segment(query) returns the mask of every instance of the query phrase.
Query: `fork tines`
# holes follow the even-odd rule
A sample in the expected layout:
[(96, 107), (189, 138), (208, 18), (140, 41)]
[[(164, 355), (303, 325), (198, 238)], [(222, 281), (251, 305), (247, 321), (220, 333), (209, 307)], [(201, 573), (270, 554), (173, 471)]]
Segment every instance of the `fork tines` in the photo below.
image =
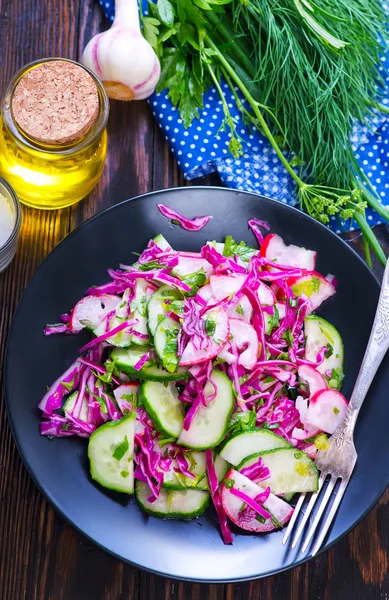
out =
[(320, 504), (302, 547), (301, 552), (306, 551), (315, 533), (325, 511), (338, 480), (340, 479), (340, 485), (337, 491), (331, 507), (326, 519), (322, 526), (314, 548), (312, 552), (312, 557), (317, 553), (323, 542), (337, 510), (347, 485), (347, 483), (339, 477), (334, 476), (329, 473), (325, 474), (321, 473), (319, 479), (317, 492), (312, 493), (306, 509), (302, 510), (307, 494), (301, 494), (298, 500), (293, 514), (284, 536), (283, 542), (284, 546), (290, 537), (298, 519), (300, 512), (304, 513), (290, 548), (294, 549), (298, 543), (305, 528), (318, 498), (322, 495), (324, 483), (329, 477), (327, 486)]

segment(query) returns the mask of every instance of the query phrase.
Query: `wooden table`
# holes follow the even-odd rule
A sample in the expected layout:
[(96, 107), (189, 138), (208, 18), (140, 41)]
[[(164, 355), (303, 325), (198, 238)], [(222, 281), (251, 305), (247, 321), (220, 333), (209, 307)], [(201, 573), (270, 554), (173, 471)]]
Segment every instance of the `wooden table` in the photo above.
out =
[[(310, 600), (389, 600), (388, 556), (389, 544), (389, 490), (385, 493), (376, 507), (352, 533), (337, 544), (331, 551), (292, 571), (263, 580), (233, 585), (202, 585), (170, 581), (135, 569), (113, 558), (78, 535), (57, 516), (32, 483), (15, 447), (6, 418), (4, 404), (1, 400), (0, 407), (0, 600)], [(98, 186), (88, 198), (77, 206), (63, 211), (41, 212), (25, 208), (19, 248), (14, 262), (0, 277), (0, 364), (2, 364), (8, 328), (19, 297), (42, 261), (67, 233), (94, 214), (129, 197), (149, 191), (185, 184), (146, 103), (112, 103), (109, 125), (109, 151), (103, 176)], [(0, 57), (1, 93), (13, 73), (25, 63), (44, 57), (57, 56), (78, 59), (87, 41), (106, 25), (95, 0), (0, 0)], [(389, 236), (384, 226), (378, 231), (382, 242), (389, 250)], [(209, 177), (200, 183), (218, 184), (217, 177)], [(360, 251), (359, 239), (352, 243)]]

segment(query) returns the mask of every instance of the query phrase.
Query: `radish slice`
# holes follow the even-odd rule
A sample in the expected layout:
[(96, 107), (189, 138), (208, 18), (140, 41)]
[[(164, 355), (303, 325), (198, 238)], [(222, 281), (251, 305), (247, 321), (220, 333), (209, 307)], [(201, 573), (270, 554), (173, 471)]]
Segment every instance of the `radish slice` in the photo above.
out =
[(311, 312), (319, 307), (325, 300), (334, 295), (336, 291), (333, 285), (319, 273), (313, 271), (308, 274), (295, 278), (289, 278), (288, 282), (295, 296), (298, 297), (302, 296), (310, 299), (310, 303), (309, 312)]
[(270, 287), (263, 283), (260, 283), (260, 285), (258, 289), (258, 295), (261, 305), (268, 305), (272, 306), (276, 303), (276, 299), (274, 294)]
[(295, 440), (302, 441), (310, 438), (317, 434), (320, 430), (316, 427), (308, 423), (307, 419), (308, 405), (308, 400), (301, 396), (297, 396), (295, 407), (298, 411), (300, 416), (300, 420), (303, 426), (303, 429), (295, 427), (292, 432), (292, 436)]
[(204, 362), (216, 356), (226, 344), (229, 336), (230, 331), (229, 320), (226, 311), (221, 307), (215, 309), (211, 309), (204, 314), (202, 318), (215, 322), (215, 330), (212, 337), (207, 337), (204, 341), (201, 346), (195, 347), (191, 338), (190, 339), (181, 357), (180, 366), (185, 366), (197, 364)]
[(72, 311), (69, 323), (69, 329), (74, 333), (76, 333), (87, 327), (91, 329), (96, 329), (106, 316), (108, 314), (115, 309), (117, 305), (121, 302), (121, 298), (114, 295), (109, 295), (95, 296), (91, 295), (84, 298), (76, 304)]
[(314, 270), (316, 261), (316, 252), (300, 247), (293, 245), (286, 245), (281, 237), (276, 234), (268, 234), (265, 238), (260, 251), (260, 256), (266, 257), (269, 260), (283, 265), (310, 270)]
[(236, 362), (237, 361), (237, 357), (230, 351), (230, 344), (227, 343), (224, 347), (219, 353), (218, 356), (219, 358), (224, 360), (230, 365)]
[(228, 316), (236, 319), (240, 319), (245, 321), (249, 323), (251, 320), (253, 312), (252, 306), (246, 295), (243, 294), (231, 308), (229, 308), (227, 312)]
[(327, 389), (327, 385), (325, 379), (318, 370), (313, 367), (309, 365), (301, 365), (298, 369), (298, 374), (300, 378), (303, 382), (307, 383), (309, 387), (310, 397), (311, 397), (318, 391)]
[(210, 277), (210, 283), (212, 291), (213, 296), (219, 301), (234, 295), (237, 291), (238, 292), (245, 282), (247, 277), (246, 275), (220, 275), (216, 276), (214, 275)]
[[(242, 514), (242, 500), (231, 493), (229, 488), (224, 483), (222, 487), (221, 496), (223, 507), (228, 517), (239, 527), (245, 530), (255, 532), (269, 532), (277, 528), (271, 519), (267, 519), (262, 523), (257, 520), (257, 513), (253, 511), (248, 511), (248, 517)], [(234, 488), (243, 492), (253, 500), (264, 491), (264, 488), (260, 487), (237, 471), (232, 468), (228, 473), (225, 480), (232, 484)], [(263, 505), (264, 509), (269, 511), (278, 522), (282, 525), (288, 522), (292, 515), (294, 510), (291, 506), (281, 499), (271, 494)], [(252, 513), (252, 519), (249, 518)]]
[(256, 332), (252, 325), (240, 319), (229, 318), (230, 328), (230, 332), (236, 343), (238, 350), (246, 349), (239, 355), (238, 363), (248, 370), (253, 369), (258, 359), (258, 354), (259, 346), (258, 337)]
[(194, 273), (203, 269), (208, 280), (214, 271), (213, 266), (206, 260), (200, 256), (200, 257), (195, 256), (191, 257), (187, 255), (189, 253), (186, 253), (186, 256), (180, 255), (178, 259), (178, 264), (173, 268), (172, 273), (173, 276), (182, 277)]
[(310, 401), (307, 413), (307, 422), (314, 426), (318, 427), (326, 433), (333, 434), (344, 418), (348, 405), (348, 403), (344, 396), (338, 391), (331, 389), (327, 389), (316, 392)]
[(211, 285), (209, 284), (204, 285), (206, 286), (201, 287), (197, 293), (198, 297), (199, 296), (208, 304), (212, 297), (213, 298)]

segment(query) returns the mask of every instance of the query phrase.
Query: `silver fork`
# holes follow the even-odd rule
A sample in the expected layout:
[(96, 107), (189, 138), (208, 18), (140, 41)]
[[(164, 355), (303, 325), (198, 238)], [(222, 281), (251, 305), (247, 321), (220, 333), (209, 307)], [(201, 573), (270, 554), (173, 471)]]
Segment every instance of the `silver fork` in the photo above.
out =
[[(389, 347), (389, 260), (385, 270), (378, 304), (373, 325), (367, 347), (343, 422), (329, 440), (329, 448), (318, 452), (315, 462), (320, 472), (318, 491), (312, 494), (292, 544), (292, 550), (296, 546), (303, 532), (317, 500), (321, 494), (324, 483), (328, 478), (328, 485), (311, 526), (302, 547), (302, 553), (307, 549), (317, 529), (338, 480), (340, 483), (328, 515), (319, 532), (312, 554), (315, 555), (321, 546), (334, 518), (355, 466), (357, 458), (357, 454), (353, 440), (353, 434), (356, 422), (360, 409), (376, 373)], [(307, 494), (301, 494), (299, 498), (294, 512), (284, 536), (283, 545), (287, 542), (293, 530)]]

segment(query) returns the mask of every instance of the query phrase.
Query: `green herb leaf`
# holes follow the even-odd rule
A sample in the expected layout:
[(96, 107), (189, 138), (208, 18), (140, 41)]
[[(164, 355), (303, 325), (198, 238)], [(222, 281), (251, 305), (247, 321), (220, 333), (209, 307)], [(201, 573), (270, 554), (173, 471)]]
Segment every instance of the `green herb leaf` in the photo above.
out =
[[(143, 34), (145, 38), (150, 44), (156, 50), (158, 45), (159, 26), (160, 22), (158, 20), (151, 17), (143, 17), (142, 21), (143, 29)], [(137, 253), (132, 253), (135, 254)]]
[(215, 321), (210, 319), (206, 319), (205, 322), (205, 329), (208, 336), (210, 337), (214, 335), (216, 328), (216, 323)]
[(86, 386), (86, 391), (95, 398), (95, 400), (99, 403), (101, 411), (105, 414), (109, 413), (108, 412), (108, 411), (105, 400), (93, 392), (87, 387)]
[(227, 257), (232, 257), (236, 255), (244, 262), (249, 262), (250, 258), (259, 253), (256, 249), (247, 245), (246, 243), (242, 241), (238, 244), (229, 234), (225, 239), (223, 255)]
[(312, 295), (312, 294), (318, 292), (319, 288), (320, 288), (321, 282), (320, 278), (316, 276), (312, 276), (311, 278), (295, 284), (291, 288), (295, 296), (300, 296), (304, 293), (309, 299)]
[(166, 338), (166, 342), (163, 350), (163, 354), (162, 358), (165, 369), (173, 374), (177, 370), (179, 359), (177, 352), (177, 339), (179, 331), (178, 327), (173, 329), (165, 329), (164, 331)]
[(328, 358), (332, 356), (333, 354), (333, 347), (329, 342), (326, 346), (327, 349), (324, 354), (325, 358)]
[(169, 0), (157, 0), (157, 8), (158, 14), (163, 24), (168, 25), (168, 26), (173, 24), (175, 15), (174, 13), (174, 9), (172, 5)]
[(116, 446), (114, 452), (112, 453), (112, 457), (117, 460), (120, 461), (124, 456), (129, 449), (129, 443), (128, 438), (126, 435), (123, 441), (123, 442)]
[(206, 276), (205, 272), (203, 268), (198, 271), (181, 277), (179, 278), (191, 288), (191, 292), (187, 295), (193, 296), (197, 293), (198, 289), (204, 285), (206, 281)]
[(235, 483), (236, 482), (232, 479), (228, 478), (224, 480), (224, 484), (227, 489), (230, 489), (234, 487)]

